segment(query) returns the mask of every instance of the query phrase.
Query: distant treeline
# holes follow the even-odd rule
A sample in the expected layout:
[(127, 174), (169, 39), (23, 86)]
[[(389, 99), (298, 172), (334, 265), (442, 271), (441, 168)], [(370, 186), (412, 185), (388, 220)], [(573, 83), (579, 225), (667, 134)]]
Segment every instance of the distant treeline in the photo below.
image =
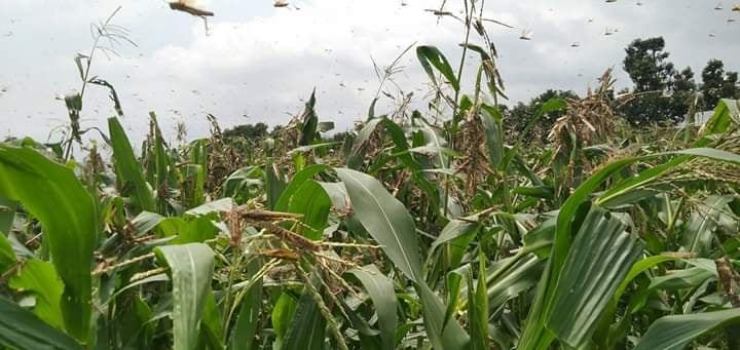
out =
[[(721, 98), (740, 99), (740, 89), (737, 72), (726, 70), (722, 60), (711, 58), (701, 72), (701, 83), (696, 79), (694, 71), (688, 66), (680, 70), (669, 60), (670, 54), (666, 49), (665, 40), (661, 37), (634, 40), (625, 50), (626, 55), (623, 61), (623, 68), (633, 82), (633, 86), (617, 92), (611, 91), (614, 108), (617, 114), (635, 126), (656, 124), (667, 125), (683, 121), (689, 114), (713, 108)], [(528, 125), (532, 124), (527, 131), (529, 135), (543, 140), (555, 121), (564, 114), (563, 109), (540, 116), (533, 124), (533, 119), (542, 105), (553, 98), (572, 99), (581, 98), (571, 90), (548, 89), (532, 99), (528, 103), (520, 102), (510, 106), (500, 105), (509, 132), (523, 133)], [(262, 140), (267, 136), (276, 136), (282, 127), (277, 125), (271, 132), (266, 124), (261, 123), (239, 125), (224, 131), (224, 137), (228, 139)], [(348, 132), (334, 133), (330, 141), (342, 141)]]

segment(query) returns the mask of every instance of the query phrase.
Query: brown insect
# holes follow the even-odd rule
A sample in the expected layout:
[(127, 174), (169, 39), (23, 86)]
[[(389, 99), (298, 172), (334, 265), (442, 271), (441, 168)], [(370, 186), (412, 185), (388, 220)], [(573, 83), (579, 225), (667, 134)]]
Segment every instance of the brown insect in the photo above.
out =
[(195, 7), (194, 0), (179, 0), (175, 2), (170, 2), (169, 5), (172, 10), (180, 11), (199, 17), (207, 17), (214, 16), (213, 12), (201, 9)]
[(237, 209), (241, 214), (244, 218), (253, 221), (273, 221), (295, 219), (301, 219), (303, 216), (299, 214), (283, 212), (278, 212), (266, 210), (258, 209), (248, 209), (242, 206)]
[(275, 0), (273, 6), (276, 7), (287, 7), (289, 4), (287, 0)]
[(301, 257), (296, 252), (286, 249), (272, 249), (268, 250), (262, 251), (258, 253), (263, 256), (274, 258), (285, 260), (297, 261)]
[(730, 261), (725, 257), (714, 260), (719, 278), (720, 285), (729, 299), (733, 307), (740, 307), (740, 295), (738, 295), (737, 286), (737, 275), (732, 268)]
[(521, 36), (518, 38), (522, 40), (527, 40), (527, 41), (531, 40), (532, 36), (532, 32), (530, 30), (526, 29), (525, 28), (522, 32)]

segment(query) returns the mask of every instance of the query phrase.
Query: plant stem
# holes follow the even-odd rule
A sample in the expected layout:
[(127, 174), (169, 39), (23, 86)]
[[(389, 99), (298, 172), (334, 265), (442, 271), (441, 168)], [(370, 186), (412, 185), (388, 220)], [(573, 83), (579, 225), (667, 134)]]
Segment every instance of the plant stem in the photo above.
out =
[[(459, 102), (462, 76), (470, 35), (473, 11), (473, 9), (468, 7), (468, 0), (464, 0), (466, 16), (465, 22), (466, 30), (465, 39), (457, 74), (458, 87), (455, 91), (451, 125), (450, 129), (448, 131), (448, 140), (449, 148), (454, 151), (455, 149), (455, 134), (457, 133), (458, 123), (457, 113)], [(446, 217), (449, 211), (450, 175), (445, 175), (445, 185), (444, 208), (444, 216)]]

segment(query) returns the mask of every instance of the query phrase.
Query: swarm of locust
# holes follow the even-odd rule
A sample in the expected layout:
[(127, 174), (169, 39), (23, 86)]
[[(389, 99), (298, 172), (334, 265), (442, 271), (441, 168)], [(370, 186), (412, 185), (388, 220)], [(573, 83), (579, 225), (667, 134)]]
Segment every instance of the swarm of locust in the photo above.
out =
[(230, 144), (225, 142), (219, 125), (215, 116), (208, 114), (207, 118), (211, 126), (210, 130), (211, 136), (208, 148), (207, 180), (206, 185), (210, 193), (219, 193), (224, 179), (237, 170), (243, 165), (242, 158), (238, 150)]
[[(271, 211), (245, 206), (235, 208), (226, 214), (226, 220), (231, 236), (230, 242), (233, 247), (241, 246), (243, 241), (248, 240), (247, 248), (260, 256), (270, 259), (267, 265), (274, 271), (266, 271), (266, 275), (276, 272), (282, 276), (289, 275), (301, 280), (316, 302), (324, 316), (330, 322), (330, 329), (340, 348), (347, 348), (331, 310), (338, 310), (349, 320), (344, 310), (345, 305), (338, 296), (345, 292), (357, 295), (357, 291), (341, 276), (349, 269), (361, 269), (362, 267), (350, 258), (337, 254), (337, 250), (353, 250), (353, 255), (362, 250), (377, 250), (378, 246), (361, 244), (310, 240), (299, 233), (301, 215), (297, 214)], [(252, 226), (260, 231), (256, 236), (242, 237), (244, 226)], [(320, 289), (329, 292), (320, 293)]]
[(459, 134), (459, 140), (455, 143), (458, 147), (458, 151), (463, 155), (456, 168), (456, 173), (465, 174), (465, 192), (469, 195), (473, 194), (480, 183), (484, 182), (487, 176), (494, 173), (489, 165), (490, 163), (486, 149), (486, 141), (484, 129), (478, 107), (471, 108), (466, 112), (464, 121)]
[(285, 163), (287, 164), (292, 163), (290, 157), (287, 155), (290, 151), (299, 146), (299, 143), (301, 135), (301, 121), (298, 115), (294, 115), (285, 126), (277, 130), (272, 150), (272, 154), (277, 155), (283, 155), (283, 159), (285, 162), (280, 161), (279, 163)]
[(553, 145), (556, 154), (569, 153), (573, 145), (571, 141), (575, 138), (580, 145), (585, 146), (603, 142), (615, 129), (615, 115), (610, 98), (610, 94), (615, 81), (611, 75), (611, 68), (599, 78), (600, 86), (594, 91), (589, 89), (585, 98), (581, 99), (568, 99), (567, 104), (567, 112), (555, 122), (548, 135), (548, 139)]
[[(366, 161), (375, 159), (384, 151), (385, 129), (381, 127), (376, 127), (372, 132), (365, 142), (355, 142), (352, 146), (352, 153), (357, 154), (363, 154), (363, 163)], [(356, 131), (358, 132), (366, 125), (363, 123), (358, 123), (356, 126)]]
[(609, 68), (599, 80), (601, 85), (595, 90), (589, 89), (586, 97), (579, 99), (570, 99), (566, 101), (567, 105), (566, 113), (555, 122), (548, 135), (548, 139), (553, 146), (552, 168), (563, 169), (563, 175), (559, 185), (564, 189), (571, 187), (580, 174), (587, 174), (593, 170), (594, 165), (585, 158), (582, 151), (584, 147), (609, 141), (610, 135), (614, 134), (617, 126), (615, 122), (616, 118), (610, 97), (614, 81)]

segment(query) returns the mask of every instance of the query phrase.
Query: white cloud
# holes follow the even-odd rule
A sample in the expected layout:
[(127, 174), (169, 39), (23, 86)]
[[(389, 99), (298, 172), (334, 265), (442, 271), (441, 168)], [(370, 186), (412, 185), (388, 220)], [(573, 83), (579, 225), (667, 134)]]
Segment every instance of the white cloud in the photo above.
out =
[[(327, 119), (334, 119), (341, 128), (347, 127), (366, 110), (377, 85), (373, 72), (371, 56), (380, 64), (390, 63), (405, 47), (415, 42), (452, 46), (459, 40), (459, 24), (448, 21), (438, 25), (435, 17), (422, 12), (417, 6), (399, 7), (397, 1), (382, 1), (349, 3), (345, 1), (329, 0), (318, 2), (311, 6), (303, 5), (300, 10), (277, 9), (268, 15), (257, 17), (245, 22), (233, 21), (213, 21), (209, 25), (209, 35), (205, 35), (203, 25), (193, 22), (191, 33), (193, 40), (186, 45), (167, 45), (144, 57), (136, 57), (114, 62), (117, 67), (139, 67), (138, 78), (150, 80), (145, 89), (167, 90), (165, 86), (174, 86), (177, 90), (187, 86), (189, 92), (198, 91), (186, 101), (177, 96), (180, 110), (201, 109), (200, 100), (209, 100), (214, 104), (206, 107), (228, 125), (246, 121), (241, 118), (243, 109), (257, 121), (279, 122), (287, 119), (286, 111), (297, 111), (300, 107), (299, 98), (307, 97), (313, 87), (317, 88), (319, 112)], [(423, 77), (416, 66), (416, 59), (412, 51), (406, 58), (407, 65), (413, 65), (411, 74), (419, 85), (423, 84)]]
[[(115, 21), (128, 28), (138, 48), (120, 48), (121, 56), (96, 60), (93, 71), (116, 86), (127, 114), (124, 123), (138, 140), (146, 130), (148, 110), (157, 111), (166, 131), (173, 129), (175, 121), (185, 119), (193, 136), (203, 136), (207, 131), (204, 113), (214, 113), (225, 125), (261, 121), (277, 124), (288, 119), (286, 112), (299, 112), (304, 98), (316, 87), (320, 117), (335, 120), (341, 129), (365, 113), (377, 87), (370, 56), (382, 65), (390, 62), (412, 42), (439, 46), (456, 67), (464, 32), (460, 23), (448, 18), (440, 21), (422, 9), (440, 5), (436, 0), (406, 0), (408, 6), (401, 6), (401, 0), (314, 0), (295, 3), (302, 9), (273, 8), (271, 0), (208, 0), (205, 6), (217, 14), (209, 21), (210, 35), (206, 37), (201, 19), (169, 10), (163, 1), (134, 0), (127, 2)], [(733, 25), (725, 22), (729, 13), (720, 13), (691, 0), (652, 0), (639, 7), (633, 2), (535, 1), (500, 0), (486, 2), (486, 15), (518, 27), (514, 30), (487, 24), (500, 53), (499, 65), (512, 100), (526, 99), (548, 88), (574, 89), (581, 92), (605, 69), (613, 66), (619, 74), (625, 47), (633, 38), (664, 34), (673, 61), (679, 66), (692, 65), (697, 73), (711, 56), (723, 59), (730, 70), (740, 70), (740, 41), (736, 40), (740, 19)], [(65, 121), (64, 106), (52, 96), (79, 87), (72, 59), (75, 52), (89, 45), (88, 23), (106, 17), (113, 8), (107, 0), (79, 3), (53, 10), (42, 0), (12, 3), (8, 11), (0, 14), (0, 35), (11, 29), (15, 36), (7, 38), (0, 36), (0, 44), (7, 49), (0, 52), (0, 85), (9, 87), (0, 97), (0, 136), (9, 133), (44, 137), (48, 129)], [(87, 124), (103, 126), (112, 110), (104, 89), (89, 89), (84, 112)], [(427, 80), (411, 51), (401, 63), (407, 68), (396, 78), (407, 92), (424, 87)], [(533, 30), (533, 41), (518, 40), (522, 27)], [(603, 36), (606, 27), (621, 29), (615, 36)], [(453, 13), (462, 11), (460, 2), (448, 2)], [(466, 72), (472, 72), (477, 58), (472, 54)], [(628, 79), (620, 72), (620, 86), (628, 85)], [(580, 42), (579, 48), (569, 47), (572, 42)], [(708, 40), (710, 30), (717, 38)]]

